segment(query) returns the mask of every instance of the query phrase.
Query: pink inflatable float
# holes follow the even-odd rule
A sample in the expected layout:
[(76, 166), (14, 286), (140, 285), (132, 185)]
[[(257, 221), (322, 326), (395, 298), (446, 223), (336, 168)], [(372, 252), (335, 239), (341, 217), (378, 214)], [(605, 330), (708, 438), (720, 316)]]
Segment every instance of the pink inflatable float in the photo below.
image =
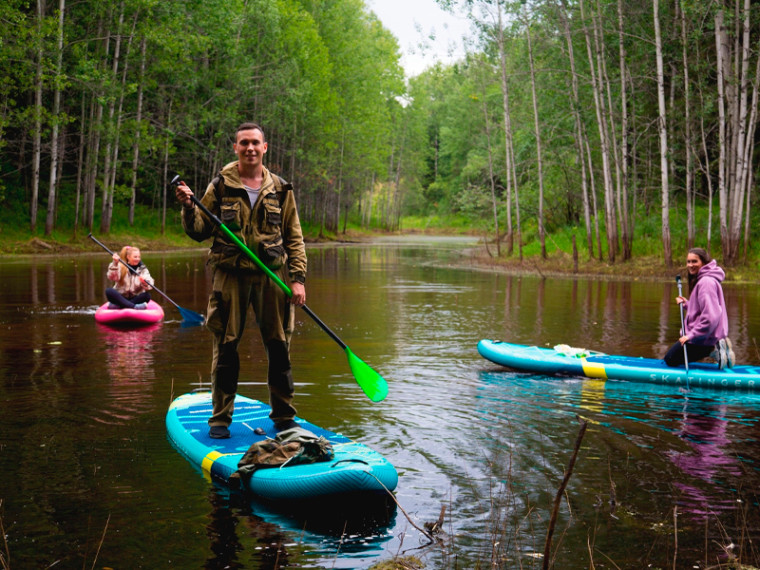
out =
[(162, 306), (151, 300), (147, 305), (146, 309), (142, 310), (132, 309), (108, 309), (108, 303), (104, 304), (97, 309), (95, 313), (95, 319), (98, 323), (113, 325), (136, 325), (156, 323), (164, 318), (164, 312)]

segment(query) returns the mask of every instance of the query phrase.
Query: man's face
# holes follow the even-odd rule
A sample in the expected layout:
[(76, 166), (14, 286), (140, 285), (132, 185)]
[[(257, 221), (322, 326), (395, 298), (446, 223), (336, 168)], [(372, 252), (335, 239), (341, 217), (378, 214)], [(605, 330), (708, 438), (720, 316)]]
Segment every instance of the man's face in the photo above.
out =
[(238, 132), (234, 146), (234, 150), (238, 157), (241, 165), (256, 166), (262, 163), (263, 157), (267, 150), (267, 144), (264, 140), (263, 133), (257, 129), (251, 129), (249, 130), (243, 130)]

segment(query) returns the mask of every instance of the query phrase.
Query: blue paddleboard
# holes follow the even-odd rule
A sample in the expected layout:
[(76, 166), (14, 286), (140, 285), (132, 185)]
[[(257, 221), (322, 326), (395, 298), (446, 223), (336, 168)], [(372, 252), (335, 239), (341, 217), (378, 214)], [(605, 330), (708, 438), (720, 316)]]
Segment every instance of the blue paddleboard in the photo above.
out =
[[(333, 446), (334, 456), (332, 460), (308, 464), (291, 465), (256, 469), (250, 478), (242, 478), (245, 489), (262, 498), (272, 500), (288, 500), (315, 499), (334, 495), (383, 494), (396, 489), (399, 475), (393, 465), (379, 453), (365, 445), (351, 440), (344, 436), (319, 427), (297, 417), (296, 420), (301, 427), (327, 439)], [(193, 463), (220, 480), (228, 482), (243, 455), (253, 443), (277, 435), (269, 416), (270, 408), (267, 404), (236, 394), (233, 422), (230, 428), (231, 437), (227, 439), (213, 439), (208, 436), (208, 421), (212, 408), (210, 392), (195, 392), (181, 395), (172, 402), (166, 416), (168, 436), (177, 449)], [(260, 435), (254, 432), (260, 427), (264, 432)]]
[(729, 388), (743, 390), (760, 390), (760, 366), (738, 365), (721, 371), (715, 363), (701, 362), (689, 363), (688, 373), (684, 367), (669, 367), (660, 359), (611, 355), (560, 345), (554, 348), (537, 347), (483, 339), (478, 344), (478, 350), (481, 356), (493, 362), (513, 369), (552, 375), (586, 376), (590, 378), (622, 380), (685, 387)]

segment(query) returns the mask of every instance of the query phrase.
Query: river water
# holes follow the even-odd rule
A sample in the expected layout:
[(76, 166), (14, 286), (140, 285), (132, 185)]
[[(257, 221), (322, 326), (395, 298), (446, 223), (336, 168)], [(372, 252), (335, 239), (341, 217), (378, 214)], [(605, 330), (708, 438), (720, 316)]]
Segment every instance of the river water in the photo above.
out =
[[(8, 568), (365, 568), (396, 555), (418, 556), (430, 568), (540, 568), (553, 505), (578, 437), (581, 417), (589, 422), (553, 528), (551, 557), (555, 568), (705, 568), (741, 551), (743, 561), (758, 564), (750, 542), (758, 540), (758, 440), (760, 395), (697, 389), (690, 392), (641, 384), (541, 376), (507, 371), (480, 358), (475, 347), (482, 337), (549, 346), (560, 344), (639, 356), (662, 356), (679, 331), (675, 282), (593, 280), (505, 275), (472, 270), (461, 263), (471, 241), (459, 238), (406, 238), (356, 245), (309, 246), (308, 305), (358, 356), (387, 379), (391, 393), (382, 403), (370, 402), (356, 384), (340, 348), (300, 310), (292, 350), (299, 416), (369, 445), (384, 454), (398, 469), (397, 507), (387, 514), (361, 508), (343, 520), (331, 512), (292, 512), (238, 496), (194, 468), (167, 440), (164, 419), (169, 402), (179, 394), (208, 386), (210, 335), (202, 326), (182, 326), (179, 311), (157, 294), (167, 320), (148, 329), (118, 330), (95, 324), (92, 314), (103, 301), (108, 257), (103, 252), (64, 257), (0, 258), (0, 520), (6, 541), (0, 548)], [(181, 307), (203, 313), (210, 282), (203, 251), (144, 253), (143, 257), (159, 287)], [(726, 285), (731, 333), (738, 362), (760, 364), (756, 339), (760, 331), (760, 301), (756, 285)], [(265, 356), (256, 331), (250, 328), (241, 346), (241, 394), (266, 401)], [(445, 506), (443, 531), (432, 545), (418, 529), (438, 519)]]

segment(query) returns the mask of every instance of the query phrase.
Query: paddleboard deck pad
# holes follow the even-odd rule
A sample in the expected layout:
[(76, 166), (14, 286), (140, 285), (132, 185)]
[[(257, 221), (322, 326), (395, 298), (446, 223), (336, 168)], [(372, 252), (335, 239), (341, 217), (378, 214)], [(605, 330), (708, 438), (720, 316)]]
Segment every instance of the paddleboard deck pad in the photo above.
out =
[[(241, 477), (245, 490), (265, 499), (286, 501), (322, 498), (337, 495), (386, 494), (396, 488), (399, 476), (392, 464), (379, 453), (362, 444), (298, 418), (294, 418), (301, 427), (327, 439), (333, 446), (334, 456), (331, 460), (314, 463), (261, 468), (254, 471), (250, 477)], [(268, 404), (236, 394), (233, 422), (229, 427), (231, 437), (226, 439), (209, 438), (207, 421), (212, 412), (211, 392), (194, 392), (180, 396), (172, 402), (166, 416), (168, 436), (173, 445), (194, 464), (212, 476), (228, 483), (231, 475), (237, 471), (240, 459), (254, 442), (275, 437), (277, 433), (269, 417), (270, 409)]]
[(97, 323), (112, 325), (132, 325), (130, 326), (156, 323), (164, 318), (164, 312), (162, 306), (152, 300), (148, 302), (146, 309), (140, 310), (127, 308), (121, 309), (108, 309), (108, 302), (100, 306), (95, 313), (95, 319)]
[(660, 359), (611, 355), (561, 345), (551, 348), (523, 345), (484, 339), (478, 343), (478, 353), (491, 362), (517, 370), (552, 375), (583, 376), (600, 379), (609, 379), (687, 387), (727, 388), (749, 390), (760, 390), (760, 367), (747, 365), (737, 365), (729, 369), (720, 370), (716, 364), (707, 362), (689, 363), (688, 374), (685, 367), (669, 367)]

